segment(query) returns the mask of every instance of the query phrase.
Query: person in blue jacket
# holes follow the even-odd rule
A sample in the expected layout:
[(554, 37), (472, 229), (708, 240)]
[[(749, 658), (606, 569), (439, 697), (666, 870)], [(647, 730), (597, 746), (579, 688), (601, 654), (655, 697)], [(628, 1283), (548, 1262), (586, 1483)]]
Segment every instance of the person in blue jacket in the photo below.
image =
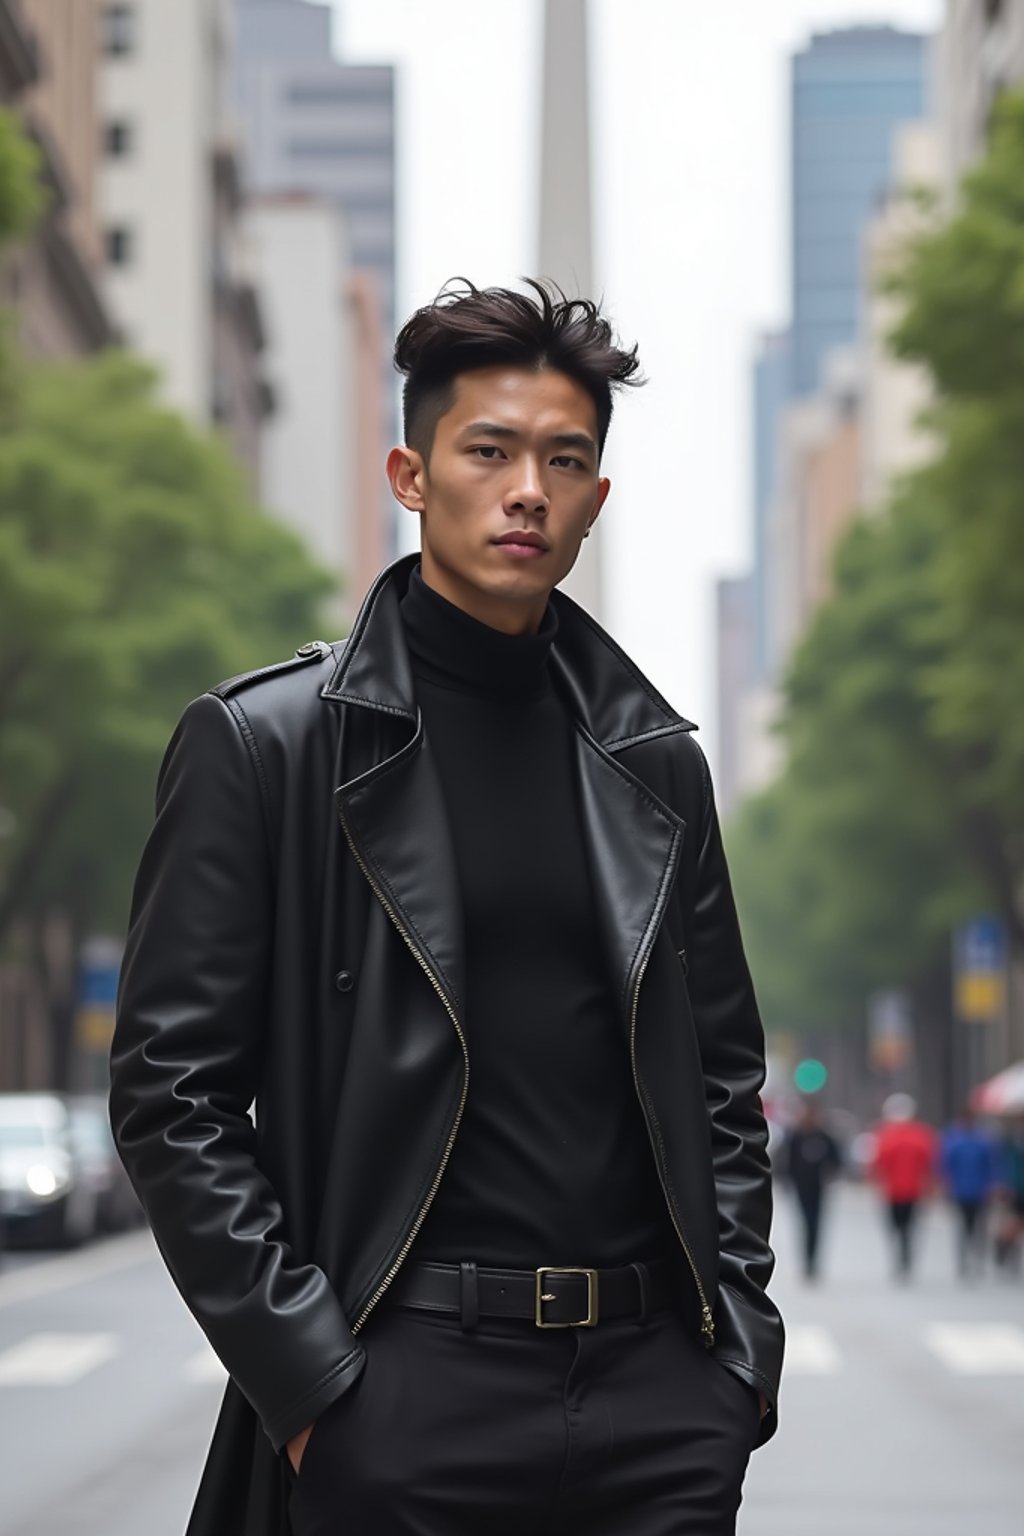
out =
[(990, 1135), (979, 1125), (972, 1111), (966, 1107), (958, 1117), (943, 1133), (940, 1152), (940, 1170), (946, 1189), (958, 1212), (957, 1247), (957, 1263), (959, 1275), (964, 1278), (983, 1269), (985, 1244), (984, 1211), (999, 1181), (999, 1160), (996, 1146)]

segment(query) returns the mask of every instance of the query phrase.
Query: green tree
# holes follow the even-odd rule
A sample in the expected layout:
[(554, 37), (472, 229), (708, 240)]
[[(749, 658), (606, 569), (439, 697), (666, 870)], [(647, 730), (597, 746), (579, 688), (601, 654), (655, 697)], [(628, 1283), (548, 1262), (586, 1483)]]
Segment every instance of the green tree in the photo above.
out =
[(918, 478), (920, 494), (927, 499), (936, 532), (936, 603), (930, 631), (940, 660), (922, 678), (933, 731), (949, 755), (966, 800), (972, 859), (984, 872), (990, 890), (1024, 947), (1024, 713), (1020, 706), (1024, 676), (1024, 95), (1012, 94), (997, 103), (986, 160), (965, 178), (957, 217), (920, 241), (892, 284), (904, 303), (904, 315), (893, 341), (899, 354), (927, 365), (939, 394), (935, 420), (943, 452)]
[(225, 675), (285, 656), (317, 629), (318, 608), (331, 586), (295, 538), (252, 504), (240, 471), (221, 442), (154, 403), (154, 374), (125, 355), (112, 353), (80, 364), (26, 368), (11, 420), (0, 436), (0, 786), (9, 834), (0, 844), (0, 942), (17, 919), (31, 927), (56, 905), (76, 932), (123, 929), (132, 872), (149, 821), (156, 768), (175, 719), (188, 699)]
[(25, 136), (17, 116), (10, 111), (0, 110), (0, 246), (29, 234), (45, 204), (45, 194), (40, 179), (40, 157), (35, 145)]
[(931, 574), (935, 544), (928, 507), (912, 480), (887, 515), (854, 525), (837, 554), (834, 598), (821, 608), (797, 651), (787, 680), (783, 727), (788, 768), (778, 783), (746, 808), (729, 836), (740, 900), (768, 1021), (777, 1027), (847, 1024), (863, 1016), (864, 998), (874, 990), (911, 982), (946, 950), (949, 925), (983, 897), (983, 886), (967, 861), (960, 785), (932, 729), (921, 680), (939, 663), (932, 633), (935, 603)]
[(834, 596), (820, 611), (795, 655), (785, 684), (782, 729), (788, 765), (780, 782), (745, 808), (729, 834), (738, 896), (770, 1025), (844, 1024), (862, 1016), (866, 995), (876, 987), (926, 982), (944, 969), (950, 923), (982, 906), (998, 908), (1024, 946), (1024, 720), (1019, 704), (1024, 682), (1024, 98), (1014, 95), (998, 105), (986, 162), (966, 178), (954, 218), (921, 237), (890, 282), (904, 310), (892, 343), (900, 356), (926, 365), (935, 383), (935, 459), (902, 482), (883, 516), (856, 524), (838, 551)]

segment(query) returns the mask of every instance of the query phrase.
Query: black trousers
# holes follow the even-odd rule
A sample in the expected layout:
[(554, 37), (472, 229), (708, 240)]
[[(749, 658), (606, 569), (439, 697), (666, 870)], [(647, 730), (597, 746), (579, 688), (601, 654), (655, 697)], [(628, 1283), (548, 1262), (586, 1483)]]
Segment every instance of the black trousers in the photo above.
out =
[(821, 1184), (814, 1185), (797, 1185), (795, 1192), (802, 1220), (803, 1232), (803, 1270), (806, 1277), (813, 1277), (817, 1274), (824, 1194)]
[(985, 1244), (985, 1228), (983, 1218), (985, 1204), (983, 1200), (958, 1199), (956, 1203), (958, 1211), (957, 1258), (959, 1275), (966, 1276), (973, 1270), (980, 1271), (984, 1268)]
[(747, 1462), (759, 1430), (758, 1393), (714, 1359), (671, 1311), (656, 1314), (645, 1322), (607, 1322), (593, 1329), (541, 1331), (528, 1322), (483, 1319), (475, 1331), (463, 1332), (457, 1319), (394, 1307), (373, 1320), (363, 1337), (369, 1358), (361, 1380), (323, 1414), (312, 1430), (290, 1498), (293, 1536), (733, 1536)]
[(889, 1201), (889, 1215), (896, 1242), (896, 1264), (897, 1274), (903, 1277), (909, 1276), (912, 1268), (914, 1255), (914, 1245), (913, 1241), (918, 1207), (918, 1201)]

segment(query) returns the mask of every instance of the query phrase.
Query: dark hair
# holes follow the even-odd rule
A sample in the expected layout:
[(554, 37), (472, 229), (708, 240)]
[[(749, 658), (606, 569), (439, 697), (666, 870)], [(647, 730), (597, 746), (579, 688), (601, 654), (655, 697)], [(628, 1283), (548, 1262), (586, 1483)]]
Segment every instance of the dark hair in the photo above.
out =
[(610, 323), (592, 300), (570, 299), (553, 283), (524, 279), (532, 293), (497, 287), (480, 290), (465, 278), (453, 278), (432, 303), (416, 311), (399, 332), (394, 351), (395, 370), (405, 375), (403, 405), (405, 442), (428, 458), (439, 419), (452, 407), (455, 376), (470, 370), (503, 364), (539, 370), (547, 367), (564, 373), (585, 388), (594, 400), (597, 415), (599, 448), (603, 449), (613, 409), (612, 391), (615, 387), (643, 384), (636, 347), (626, 350), (617, 345)]

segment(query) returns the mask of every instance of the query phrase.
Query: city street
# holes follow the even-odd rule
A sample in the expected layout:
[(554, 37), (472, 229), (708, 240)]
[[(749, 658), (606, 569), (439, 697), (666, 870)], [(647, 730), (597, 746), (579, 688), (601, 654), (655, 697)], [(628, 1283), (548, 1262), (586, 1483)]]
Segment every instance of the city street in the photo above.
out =
[(787, 1322), (789, 1339), (778, 1436), (752, 1459), (739, 1526), (741, 1536), (962, 1536), (1019, 1536), (1024, 1527), (1024, 1282), (992, 1277), (965, 1286), (954, 1278), (954, 1236), (947, 1209), (935, 1206), (922, 1216), (918, 1273), (908, 1288), (889, 1281), (886, 1236), (872, 1190), (842, 1187), (826, 1219), (823, 1279), (813, 1288), (800, 1282), (795, 1261), (797, 1239), (787, 1190), (778, 1190), (774, 1243), (780, 1259), (774, 1291)]
[[(987, 1536), (1020, 1536), (1024, 1506), (1024, 1283), (992, 1278), (964, 1287), (953, 1278), (953, 1237), (945, 1210), (931, 1209), (923, 1222), (920, 1272), (912, 1285), (899, 1290), (888, 1279), (883, 1230), (870, 1191), (842, 1188), (827, 1233), (825, 1278), (816, 1289), (801, 1284), (794, 1267), (795, 1234), (785, 1190), (780, 1193), (776, 1239), (780, 1260), (777, 1293), (789, 1323), (790, 1343), (779, 1436), (753, 1460), (739, 1530), (747, 1536), (958, 1536), (975, 1529)], [(148, 1233), (134, 1233), (71, 1256), (17, 1254), (7, 1259), (0, 1280), (0, 1536), (181, 1536), (218, 1404), (220, 1371), (162, 1269)]]

